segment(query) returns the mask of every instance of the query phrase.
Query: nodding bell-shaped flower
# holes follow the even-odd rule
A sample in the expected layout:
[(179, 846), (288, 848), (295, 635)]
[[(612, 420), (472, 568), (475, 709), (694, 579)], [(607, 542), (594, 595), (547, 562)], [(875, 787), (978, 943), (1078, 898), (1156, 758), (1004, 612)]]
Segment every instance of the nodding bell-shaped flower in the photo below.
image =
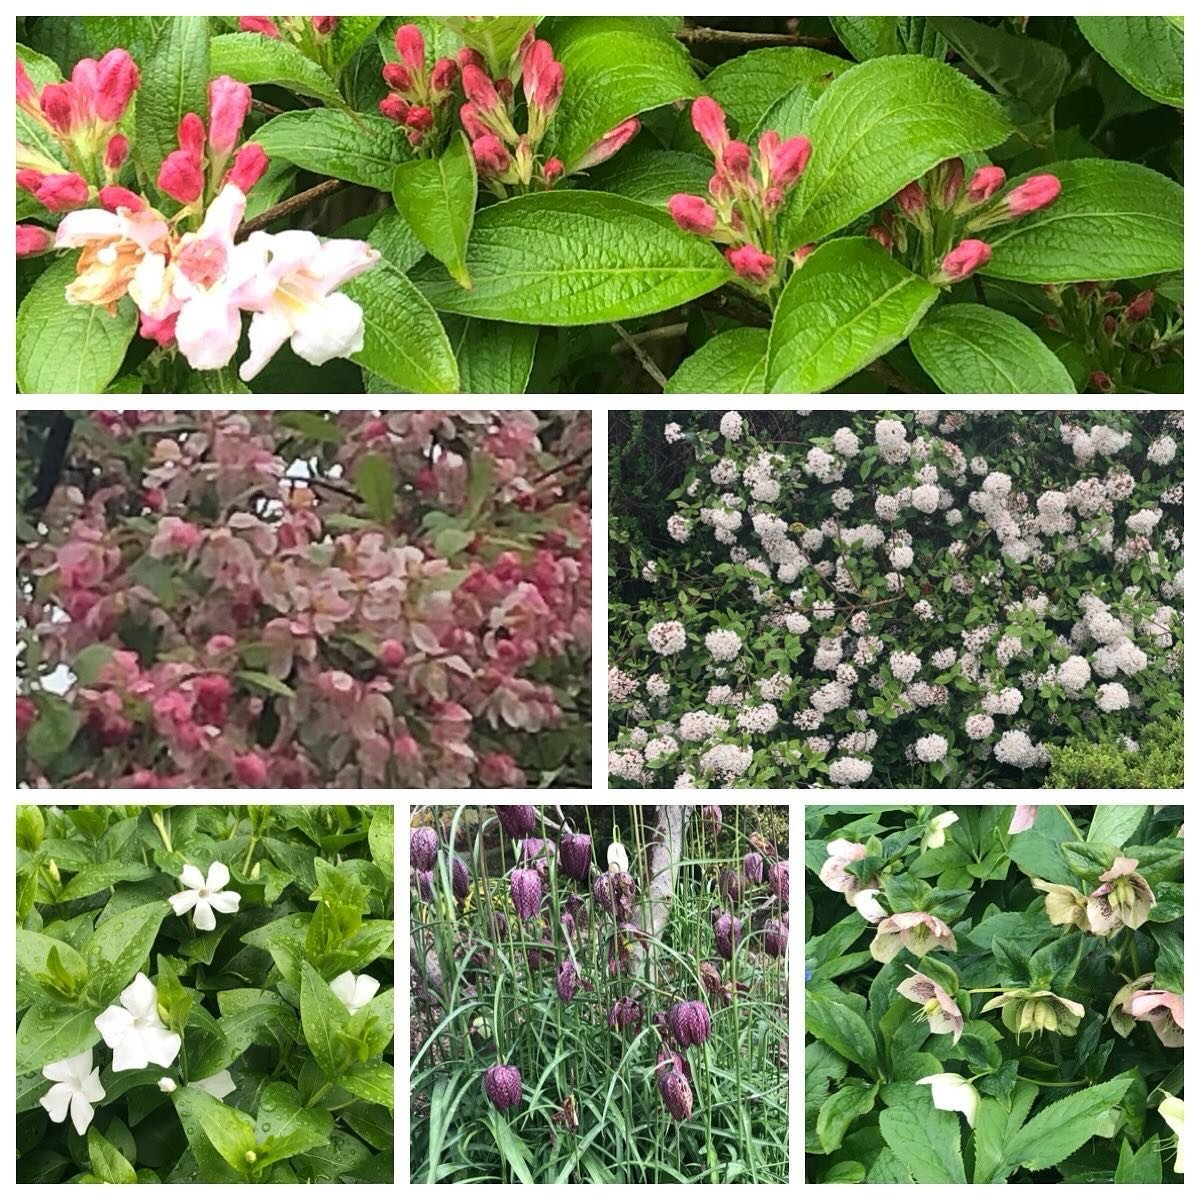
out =
[(943, 1111), (960, 1112), (965, 1116), (969, 1127), (974, 1128), (979, 1102), (978, 1093), (973, 1085), (961, 1075), (946, 1072), (927, 1076), (916, 1081), (918, 1085), (931, 1085), (932, 1100), (935, 1108)]
[(742, 935), (743, 926), (741, 921), (727, 913), (721, 912), (713, 912), (713, 924), (714, 936), (718, 953), (727, 961), (732, 960), (736, 947), (740, 940)]
[(780, 957), (786, 952), (789, 936), (789, 919), (786, 913), (781, 919), (771, 918), (766, 921), (763, 928), (764, 940), (764, 948), (767, 954), (772, 957)]
[(419, 871), (430, 871), (433, 867), (439, 845), (439, 839), (435, 830), (429, 827), (417, 827), (410, 830), (410, 866)]
[(722, 827), (722, 811), (720, 805), (701, 805), (700, 815), (710, 836), (716, 837)]
[(582, 882), (587, 880), (592, 862), (592, 841), (589, 835), (576, 834), (564, 829), (560, 837), (559, 852), (560, 866), (564, 873), (572, 878)]
[(637, 1027), (641, 1024), (643, 1017), (642, 1006), (631, 996), (626, 996), (618, 999), (612, 1006), (608, 1014), (608, 1023), (610, 1027), (623, 1030), (631, 1026)]
[(464, 899), (468, 896), (470, 889), (470, 877), (466, 863), (457, 856), (453, 856), (451, 863), (452, 889), (457, 899)]
[(568, 1003), (576, 993), (581, 982), (576, 966), (570, 959), (566, 959), (559, 966), (556, 979), (556, 989), (559, 997), (564, 1003)]
[(981, 1014), (1000, 1007), (1003, 1025), (1015, 1034), (1034, 1034), (1042, 1031), (1059, 1033), (1065, 1036), (1074, 1036), (1086, 1012), (1081, 1004), (1057, 996), (1047, 990), (1011, 989), (993, 998), (980, 1010)]
[(977, 239), (964, 239), (943, 257), (938, 271), (931, 280), (936, 286), (947, 286), (962, 281), (986, 265), (990, 260), (992, 252), (988, 244)]
[(1034, 826), (1039, 805), (1016, 805), (1007, 833), (1011, 836), (1026, 831)]
[(855, 895), (852, 902), (854, 906), (865, 920), (874, 924), (885, 918), (888, 914), (875, 898), (880, 893), (880, 889), (874, 888), (864, 888)]
[(921, 845), (922, 852), (929, 849), (935, 849), (943, 847), (945, 843), (945, 830), (959, 819), (957, 814), (953, 812), (947, 812), (935, 816), (929, 823), (927, 831), (922, 838)]
[(925, 912), (908, 912), (886, 917), (878, 923), (876, 935), (868, 950), (876, 961), (887, 963), (903, 949), (907, 949), (916, 957), (922, 957), (938, 946), (954, 952), (957, 948), (955, 937), (949, 927), (937, 917)]
[(1123, 1004), (1123, 1012), (1137, 1020), (1150, 1022), (1160, 1042), (1166, 1047), (1182, 1047), (1184, 1043), (1184, 996), (1164, 990), (1137, 990)]
[(1165, 1122), (1177, 1138), (1177, 1154), (1173, 1170), (1180, 1175), (1184, 1174), (1184, 1101), (1172, 1095), (1168, 1095), (1158, 1104), (1158, 1111)]
[(554, 841), (533, 837), (523, 840), (519, 855), (519, 861), (528, 863), (533, 866), (545, 879), (549, 873), (550, 864), (556, 852), (556, 846)]
[(790, 896), (790, 868), (788, 860), (782, 860), (772, 864), (767, 873), (769, 886), (773, 895), (785, 906), (789, 904)]
[(510, 894), (518, 917), (523, 920), (532, 919), (539, 914), (542, 898), (542, 886), (541, 877), (536, 870), (517, 868), (511, 873)]
[(664, 1073), (660, 1082), (660, 1091), (667, 1109), (676, 1121), (682, 1121), (689, 1118), (692, 1111), (693, 1099), (691, 1089), (685, 1076), (678, 1070), (673, 1069)]
[(764, 860), (761, 854), (755, 851), (750, 851), (743, 858), (743, 871), (746, 879), (755, 884), (761, 884), (764, 877)]
[(516, 839), (524, 839), (533, 833), (537, 823), (537, 811), (534, 805), (505, 805), (496, 805), (496, 813), (502, 827), (509, 836)]
[(1127, 982), (1115, 995), (1108, 1008), (1106, 1015), (1114, 1030), (1122, 1037), (1128, 1037), (1135, 1025), (1135, 1020), (1125, 1009), (1126, 1002), (1136, 993), (1153, 983), (1154, 978), (1153, 973), (1147, 973)]
[(699, 1000), (677, 1002), (667, 1012), (667, 1024), (672, 1036), (681, 1048), (701, 1044), (709, 1040), (711, 1033), (711, 1017), (707, 1006)]
[(522, 1080), (519, 1070), (513, 1066), (501, 1064), (488, 1068), (484, 1073), (484, 1089), (489, 1100), (498, 1111), (504, 1111), (520, 1104), (522, 1099)]
[(1137, 860), (1118, 856), (1111, 868), (1099, 876), (1100, 885), (1087, 899), (1087, 913), (1090, 931), (1099, 936), (1107, 936), (1122, 926), (1137, 930), (1148, 919), (1149, 911), (1157, 901), (1145, 878), (1136, 873)]
[(921, 1006), (917, 1019), (926, 1018), (931, 1032), (935, 1034), (952, 1033), (952, 1044), (957, 1044), (963, 1032), (964, 1020), (962, 1013), (954, 999), (939, 985), (929, 977), (909, 967), (912, 977), (899, 985), (896, 990), (903, 997)]
[(719, 892), (721, 896), (735, 901), (741, 898), (744, 887), (744, 882), (740, 874), (730, 869), (723, 869), (720, 876), (719, 887)]
[(867, 851), (866, 846), (846, 839), (836, 839), (826, 844), (827, 857), (818, 874), (820, 880), (830, 889), (845, 894), (848, 900), (853, 900), (854, 896), (866, 886), (846, 869), (850, 863), (860, 861), (866, 857)]
[(1075, 887), (1050, 883), (1039, 879), (1034, 879), (1030, 881), (1034, 888), (1047, 893), (1045, 902), (1047, 917), (1052, 925), (1072, 925), (1084, 931), (1090, 931), (1087, 899)]

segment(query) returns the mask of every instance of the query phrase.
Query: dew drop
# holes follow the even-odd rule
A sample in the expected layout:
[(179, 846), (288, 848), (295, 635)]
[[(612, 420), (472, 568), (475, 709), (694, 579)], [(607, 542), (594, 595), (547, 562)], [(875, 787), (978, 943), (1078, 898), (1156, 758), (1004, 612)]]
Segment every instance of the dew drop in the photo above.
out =
[(264, 1121), (262, 1124), (262, 1128), (264, 1132), (269, 1132), (271, 1128), (270, 1122)]

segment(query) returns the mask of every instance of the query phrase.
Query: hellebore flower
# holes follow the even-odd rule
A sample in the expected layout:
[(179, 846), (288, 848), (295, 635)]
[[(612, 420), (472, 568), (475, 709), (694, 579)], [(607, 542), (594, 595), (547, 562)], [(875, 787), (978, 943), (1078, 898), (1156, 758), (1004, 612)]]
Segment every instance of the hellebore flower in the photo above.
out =
[(510, 894), (518, 917), (524, 921), (536, 917), (540, 910), (542, 899), (542, 888), (541, 877), (536, 870), (517, 868), (512, 873), (510, 884)]
[(860, 890), (854, 897), (853, 902), (854, 906), (865, 920), (874, 924), (885, 918), (888, 912), (874, 899), (880, 893), (880, 889), (872, 889)]
[(142, 1069), (153, 1063), (162, 1067), (169, 1067), (180, 1052), (181, 1042), (179, 1034), (168, 1030), (158, 1013), (156, 988), (144, 973), (139, 972), (132, 983), (120, 993), (121, 1006), (111, 1005), (94, 1020), (105, 1043), (113, 1050), (113, 1071)]
[(748, 880), (756, 884), (761, 884), (764, 876), (764, 860), (761, 854), (751, 851), (744, 856), (743, 863), (743, 872)]
[(567, 959), (560, 964), (557, 974), (556, 987), (559, 998), (565, 1003), (569, 1002), (578, 990), (581, 981), (576, 967), (571, 960)]
[(1184, 1101), (1174, 1096), (1168, 1095), (1158, 1104), (1158, 1111), (1167, 1125), (1176, 1136), (1178, 1141), (1174, 1171), (1180, 1175), (1184, 1173)]
[(1149, 1021), (1161, 1043), (1168, 1047), (1180, 1047), (1184, 1045), (1184, 996), (1163, 990), (1138, 990), (1124, 1004), (1123, 1011), (1137, 1020)]
[(713, 912), (713, 927), (717, 950), (722, 957), (727, 960), (732, 960), (734, 951), (742, 935), (743, 926), (741, 921), (724, 912)]
[(686, 1120), (691, 1115), (693, 1099), (691, 1089), (686, 1078), (680, 1071), (673, 1069), (665, 1074), (660, 1084), (660, 1091), (667, 1109), (676, 1121)]
[(1137, 930), (1147, 920), (1150, 908), (1157, 902), (1146, 880), (1136, 872), (1137, 860), (1118, 856), (1110, 870), (1100, 875), (1101, 886), (1091, 893), (1087, 902), (1087, 915), (1091, 932), (1100, 936), (1106, 936), (1122, 926)]
[(1052, 925), (1072, 925), (1084, 931), (1090, 931), (1090, 925), (1086, 898), (1076, 889), (1068, 885), (1053, 884), (1039, 879), (1032, 879), (1033, 887), (1046, 893), (1046, 908), (1047, 916)]
[(963, 1032), (964, 1018), (954, 999), (932, 979), (910, 967), (913, 976), (899, 985), (896, 990), (903, 997), (922, 1006), (917, 1018), (926, 1017), (931, 1032), (937, 1034), (949, 1033), (953, 1035), (951, 1044), (957, 1044)]
[(921, 841), (922, 852), (928, 849), (935, 849), (943, 847), (945, 843), (945, 830), (959, 819), (957, 814), (952, 811), (935, 816), (929, 823), (927, 831)]
[(955, 1073), (941, 1073), (928, 1076), (916, 1081), (920, 1085), (930, 1085), (934, 1107), (943, 1111), (955, 1111), (963, 1113), (970, 1127), (974, 1128), (979, 1101), (979, 1096), (974, 1086), (963, 1077)]
[(559, 849), (560, 865), (565, 874), (579, 881), (587, 880), (592, 861), (592, 842), (590, 836), (582, 834), (574, 834), (565, 829), (561, 834)]
[(643, 1011), (641, 1005), (631, 996), (625, 996), (617, 1000), (610, 1009), (608, 1016), (608, 1023), (610, 1027), (622, 1030), (630, 1026), (640, 1025), (643, 1017)]
[(671, 1007), (667, 1014), (668, 1027), (677, 1044), (682, 1048), (707, 1042), (711, 1034), (711, 1018), (707, 1006), (700, 1000), (678, 1002)]
[(45, 1065), (42, 1069), (42, 1075), (54, 1083), (38, 1101), (54, 1123), (63, 1123), (67, 1119), (68, 1111), (77, 1134), (84, 1135), (94, 1116), (94, 1103), (104, 1099), (106, 1094), (99, 1080), (99, 1068), (93, 1068), (93, 1052), (90, 1048), (75, 1056)]
[(1038, 805), (1016, 805), (1007, 833), (1011, 836), (1032, 828), (1037, 815)]
[(1080, 1022), (1086, 1014), (1084, 1007), (1079, 1003), (1057, 996), (1047, 990), (1011, 989), (992, 999), (980, 1010), (981, 1014), (1001, 1007), (1002, 1023), (1014, 1034), (1027, 1033), (1031, 1035), (1042, 1031), (1057, 1032), (1065, 1036), (1074, 1036)]
[(767, 954), (772, 957), (780, 957), (786, 951), (789, 937), (789, 921), (786, 914), (781, 920), (774, 918), (768, 919), (763, 926), (764, 940), (764, 948)]
[(916, 957), (922, 957), (938, 946), (954, 952), (957, 948), (954, 935), (948, 926), (938, 918), (923, 912), (908, 912), (886, 917), (878, 923), (876, 936), (869, 947), (870, 954), (877, 961), (886, 963), (896, 956), (902, 948), (906, 948)]
[(429, 827), (418, 827), (410, 830), (410, 866), (419, 871), (430, 871), (434, 864), (439, 843), (439, 839), (435, 830)]
[(1126, 983), (1115, 995), (1108, 1008), (1106, 1015), (1115, 1031), (1122, 1037), (1128, 1037), (1135, 1024), (1134, 1018), (1125, 1010), (1126, 1002), (1135, 994), (1153, 982), (1154, 977), (1153, 973), (1146, 973)]
[(188, 911), (194, 909), (193, 919), (196, 930), (211, 931), (217, 927), (214, 911), (229, 915), (238, 911), (241, 896), (238, 892), (222, 890), (231, 878), (228, 867), (219, 861), (209, 865), (207, 880), (197, 867), (190, 864), (185, 865), (179, 878), (186, 890), (169, 897), (169, 901), (176, 916), (181, 916)]
[(790, 890), (790, 869), (788, 860), (783, 860), (772, 864), (767, 873), (769, 887), (773, 894), (785, 905), (789, 904)]
[(380, 982), (374, 978), (364, 974), (356, 976), (348, 970), (333, 979), (330, 983), (330, 989), (346, 1007), (350, 1017), (369, 1003), (379, 990)]
[(510, 837), (518, 839), (526, 838), (533, 832), (537, 822), (537, 811), (534, 805), (496, 805), (496, 813), (502, 827)]
[(502, 1064), (489, 1067), (484, 1073), (484, 1086), (486, 1095), (494, 1107), (500, 1112), (520, 1104), (522, 1099), (522, 1082), (519, 1070), (513, 1066)]

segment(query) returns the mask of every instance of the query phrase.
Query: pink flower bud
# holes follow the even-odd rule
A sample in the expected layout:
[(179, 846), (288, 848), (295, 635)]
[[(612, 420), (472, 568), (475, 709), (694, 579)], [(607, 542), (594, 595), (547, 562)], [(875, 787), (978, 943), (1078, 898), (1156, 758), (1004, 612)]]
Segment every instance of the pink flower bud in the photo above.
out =
[(87, 121), (89, 115), (81, 94), (72, 83), (50, 83), (42, 89), (40, 104), (45, 119), (56, 132), (69, 136)]
[(463, 67), (462, 76), (463, 89), (467, 100), (483, 112), (491, 112), (501, 107), (501, 101), (495, 87), (486, 72), (472, 64)]
[(640, 131), (640, 121), (635, 117), (631, 117), (606, 133), (589, 148), (575, 166), (574, 170), (585, 170), (608, 160), (633, 138)]
[(799, 266), (816, 250), (816, 243), (808, 243), (800, 247), (793, 251), (791, 257), (794, 264)]
[(544, 70), (538, 80), (537, 89), (534, 96), (534, 102), (545, 111), (550, 111), (557, 106), (562, 93), (565, 77), (565, 70), (560, 62), (552, 62)]
[(331, 34), (336, 27), (339, 19), (337, 16), (315, 16), (311, 19), (314, 31), (319, 37), (325, 37)]
[(170, 153), (163, 161), (157, 179), (157, 185), (159, 190), (184, 205), (190, 205), (200, 198), (204, 187), (204, 177), (199, 160), (186, 150), (177, 150)]
[(266, 171), (269, 161), (260, 144), (252, 142), (243, 145), (236, 153), (233, 164), (225, 178), (225, 183), (231, 183), (247, 195)]
[(720, 154), (729, 138), (724, 112), (718, 103), (710, 97), (702, 96), (694, 100), (691, 111), (691, 120), (694, 128), (714, 157)]
[(1031, 177), (1007, 194), (1003, 202), (1009, 214), (1015, 217), (1021, 216), (1048, 206), (1057, 198), (1061, 191), (1061, 183), (1057, 176), (1048, 173)]
[(80, 207), (87, 203), (89, 196), (89, 185), (80, 175), (73, 173), (46, 175), (35, 193), (39, 202), (50, 211), (57, 213)]
[(468, 65), (473, 65), (482, 70), (486, 70), (486, 62), (482, 55), (475, 49), (467, 47), (463, 47), (457, 52), (456, 57), (459, 64), (460, 68), (464, 68)]
[(431, 88), (436, 93), (443, 93), (451, 91), (458, 76), (459, 70), (457, 62), (450, 58), (441, 58), (436, 61), (431, 76)]
[(937, 200), (941, 208), (946, 209), (952, 208), (957, 199), (962, 186), (964, 175), (964, 165), (961, 159), (956, 157), (941, 164), (939, 183), (939, 193)]
[(42, 184), (46, 177), (44, 173), (31, 168), (26, 168), (16, 172), (15, 179), (16, 185), (26, 191), (36, 195), (37, 190)]
[(1006, 177), (1004, 169), (997, 166), (986, 166), (977, 169), (973, 175), (967, 189), (967, 198), (970, 203), (977, 205), (984, 203), (988, 200), (1004, 185)]
[(478, 169), (487, 174), (500, 175), (507, 171), (511, 163), (511, 156), (501, 140), (493, 134), (486, 134), (472, 141), (472, 150)]
[(433, 127), (435, 119), (432, 110), (425, 106), (414, 105), (410, 107), (404, 122), (409, 128), (423, 132), (427, 131)]
[(16, 232), (16, 257), (29, 257), (41, 254), (50, 249), (53, 239), (51, 233), (40, 226), (17, 224), (15, 228)]
[(1111, 314), (1104, 317), (1102, 324), (1103, 331), (1110, 337), (1114, 336), (1117, 330), (1118, 325), (1117, 318)]
[(114, 124), (123, 116), (133, 94), (139, 86), (140, 78), (137, 65), (126, 50), (117, 47), (104, 55), (97, 65), (93, 103), (96, 116), (105, 124)]
[(268, 767), (261, 755), (251, 752), (234, 758), (232, 766), (233, 774), (238, 786), (248, 788), (260, 788), (265, 785), (268, 775)]
[(1150, 316), (1153, 306), (1155, 295), (1154, 290), (1146, 290), (1135, 296), (1125, 309), (1122, 317), (1126, 323), (1131, 325), (1139, 323), (1145, 320)]
[(765, 283), (771, 278), (775, 265), (775, 259), (751, 244), (726, 250), (725, 255), (730, 265), (739, 277), (757, 283)]
[(107, 170), (116, 172), (121, 167), (128, 157), (129, 149), (129, 141), (125, 135), (118, 133), (112, 135), (106, 144), (104, 156), (104, 164)]
[(522, 76), (527, 98), (531, 98), (538, 86), (540, 76), (554, 60), (554, 52), (549, 42), (535, 37), (529, 44), (521, 58), (522, 64)]
[(545, 162), (543, 166), (543, 177), (547, 186), (551, 186), (557, 179), (561, 177), (565, 169), (562, 160), (556, 157), (552, 157)]
[(870, 227), (867, 231), (868, 235), (879, 243), (884, 249), (890, 253), (895, 245), (892, 237), (888, 230), (881, 226), (876, 225)]
[(422, 71), (425, 64), (425, 42), (421, 30), (414, 24), (405, 24), (397, 28), (394, 39), (395, 49), (401, 60), (411, 68), (417, 71)]
[(896, 197), (896, 202), (901, 211), (910, 216), (917, 216), (925, 211), (926, 205), (926, 197), (923, 189), (918, 182), (914, 181), (903, 187)]
[(181, 118), (178, 128), (178, 141), (180, 149), (189, 155), (199, 164), (204, 154), (206, 136), (203, 122), (197, 114), (189, 112)]
[(273, 39), (280, 39), (282, 35), (276, 24), (268, 16), (244, 16), (239, 18), (239, 27), (240, 31), (258, 33)]
[(940, 283), (956, 283), (966, 278), (987, 264), (991, 257), (991, 247), (985, 242), (975, 239), (965, 239), (946, 254), (942, 260), (937, 278)]
[(410, 106), (409, 102), (402, 97), (393, 93), (388, 95), (379, 102), (379, 110), (382, 115), (398, 124), (404, 124), (407, 117)]
[(146, 206), (145, 202), (142, 197), (125, 188), (118, 185), (107, 185), (99, 191), (99, 203), (106, 209), (114, 213), (120, 208), (124, 208), (133, 213), (141, 212)]
[(208, 137), (212, 152), (221, 157), (230, 154), (236, 145), (251, 104), (251, 90), (247, 85), (223, 74), (209, 83), (209, 114)]
[(731, 178), (740, 183), (748, 182), (750, 172), (751, 160), (750, 148), (744, 141), (732, 140), (726, 144), (721, 153), (719, 161), (724, 172)]
[(40, 111), (37, 90), (29, 76), (23, 62), (17, 57), (16, 62), (16, 102), (18, 106), (29, 112), (36, 113)]
[(393, 62), (384, 65), (382, 72), (382, 76), (388, 87), (396, 91), (403, 92), (409, 91), (413, 85), (413, 77), (411, 69), (402, 63)]
[(1111, 378), (1104, 371), (1093, 371), (1089, 377), (1088, 383), (1090, 388), (1096, 391), (1107, 392), (1113, 390), (1113, 383)]
[(699, 197), (687, 194), (674, 194), (668, 201), (668, 210), (680, 229), (705, 236), (711, 235), (716, 225), (716, 212), (706, 201)]
[(407, 658), (406, 651), (402, 643), (394, 639), (387, 639), (380, 645), (379, 660), (382, 666), (389, 670), (397, 670), (403, 666)]
[(460, 120), (469, 138), (473, 141), (490, 133), (488, 128), (481, 119), (479, 111), (474, 105), (468, 102), (461, 106), (459, 112)]
[(810, 140), (802, 135), (787, 139), (781, 144), (770, 160), (770, 179), (772, 184), (785, 189), (792, 186), (804, 172), (810, 159), (812, 148)]

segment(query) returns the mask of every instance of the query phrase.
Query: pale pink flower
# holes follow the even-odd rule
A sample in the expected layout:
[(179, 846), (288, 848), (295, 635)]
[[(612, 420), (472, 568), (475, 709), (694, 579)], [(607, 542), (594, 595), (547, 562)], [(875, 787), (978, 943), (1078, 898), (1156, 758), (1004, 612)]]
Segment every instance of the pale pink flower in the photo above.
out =
[(863, 888), (853, 896), (852, 903), (864, 919), (874, 924), (886, 917), (887, 913), (875, 898), (881, 890), (874, 888)]
[(826, 847), (829, 856), (819, 871), (819, 877), (824, 884), (832, 890), (844, 893), (850, 901), (865, 885), (845, 868), (852, 862), (859, 861), (865, 858), (867, 851), (865, 846), (845, 839), (837, 839), (828, 843)]
[(78, 210), (63, 217), (55, 233), (55, 249), (80, 248), (76, 277), (65, 289), (68, 304), (113, 306), (127, 293), (140, 308), (161, 293), (169, 230), (163, 215), (148, 207), (136, 212), (123, 206), (112, 212), (103, 208)]
[(953, 933), (945, 923), (931, 914), (922, 912), (908, 912), (887, 917), (878, 924), (876, 936), (869, 948), (872, 957), (881, 962), (889, 962), (905, 947), (916, 957), (922, 957), (938, 946), (954, 952), (958, 947)]
[(1163, 990), (1144, 990), (1134, 992), (1124, 1004), (1123, 1011), (1136, 1020), (1149, 1021), (1161, 1043), (1168, 1047), (1181, 1047), (1184, 1043), (1184, 996)]
[(952, 1044), (957, 1044), (962, 1034), (964, 1023), (963, 1015), (954, 999), (931, 978), (908, 967), (913, 976), (899, 985), (896, 990), (901, 996), (922, 1006), (919, 1016), (926, 1017), (931, 1032), (935, 1034), (952, 1033)]
[(1122, 926), (1136, 930), (1145, 922), (1156, 899), (1146, 880), (1136, 872), (1137, 860), (1118, 856), (1110, 870), (1100, 875), (1101, 885), (1088, 897), (1087, 912), (1091, 932), (1105, 937)]
[(1038, 805), (1016, 805), (1007, 833), (1011, 835), (1026, 831), (1033, 827), (1038, 811)]
[(924, 1077), (916, 1081), (918, 1085), (931, 1085), (932, 1100), (935, 1108), (944, 1111), (959, 1111), (966, 1117), (969, 1127), (974, 1128), (979, 1101), (978, 1092), (968, 1080), (956, 1073), (940, 1073)]

